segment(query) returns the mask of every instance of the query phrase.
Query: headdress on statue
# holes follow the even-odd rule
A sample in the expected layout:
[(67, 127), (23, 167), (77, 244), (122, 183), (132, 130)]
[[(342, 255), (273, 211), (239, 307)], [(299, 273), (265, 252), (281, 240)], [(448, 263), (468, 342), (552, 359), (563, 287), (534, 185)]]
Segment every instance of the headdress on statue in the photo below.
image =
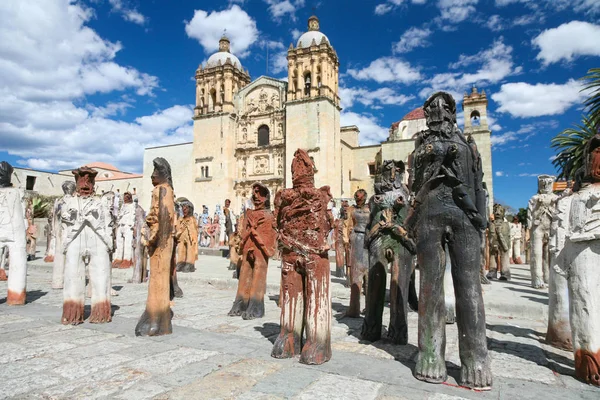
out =
[(314, 180), (315, 166), (313, 161), (305, 150), (301, 149), (297, 149), (294, 155), (291, 166), (292, 178), (292, 182), (294, 187), (303, 186), (314, 186)]
[(98, 172), (92, 168), (85, 166), (83, 166), (77, 169), (71, 171), (75, 177), (75, 180), (77, 189), (77, 193), (81, 196), (89, 196), (94, 194), (95, 188), (95, 178)]
[(61, 187), (65, 195), (73, 195), (76, 189), (76, 185), (75, 182), (69, 180), (62, 183)]
[(172, 189), (173, 189), (173, 184), (170, 165), (167, 160), (161, 157), (158, 157), (153, 160), (154, 169), (158, 172), (161, 177), (165, 178)]
[(6, 161), (2, 161), (1, 163), (0, 161), (0, 188), (12, 187), (11, 179), (13, 171), (14, 171), (13, 167), (7, 162)]

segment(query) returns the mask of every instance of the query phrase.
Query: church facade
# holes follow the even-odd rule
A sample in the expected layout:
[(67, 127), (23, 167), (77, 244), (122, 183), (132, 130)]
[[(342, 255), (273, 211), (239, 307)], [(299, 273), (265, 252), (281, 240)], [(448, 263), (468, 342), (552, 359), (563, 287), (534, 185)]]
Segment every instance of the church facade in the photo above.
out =
[[(145, 149), (144, 156), (143, 187), (140, 197), (142, 207), (150, 203), (152, 162), (155, 157), (165, 157), (172, 166), (175, 194), (190, 199), (199, 211), (202, 205), (207, 205), (211, 213), (227, 199), (231, 199), (234, 212), (238, 212), (251, 195), (251, 184), (260, 180), (269, 188), (273, 196), (278, 189), (291, 186), (291, 163), (295, 149), (304, 148), (316, 164), (315, 186), (329, 185), (334, 199), (351, 198), (356, 190), (362, 188), (373, 194), (373, 178), (381, 161), (386, 159), (407, 160), (414, 147), (414, 135), (426, 127), (422, 109), (418, 108), (391, 126), (389, 138), (380, 145), (359, 146), (359, 126), (340, 127), (339, 59), (328, 38), (320, 31), (319, 20), (314, 16), (308, 20), (308, 29), (288, 51), (288, 82), (263, 76), (253, 81), (237, 57), (230, 52), (230, 41), (225, 37), (221, 38), (218, 52), (210, 56), (205, 65), (201, 65), (196, 72), (196, 98), (194, 111), (193, 142)], [(485, 93), (475, 91), (464, 98), (463, 107), (466, 116), (465, 133), (473, 134), (481, 152), (488, 189), (492, 190), (490, 131), (487, 126)], [(471, 119), (479, 124), (472, 126)]]

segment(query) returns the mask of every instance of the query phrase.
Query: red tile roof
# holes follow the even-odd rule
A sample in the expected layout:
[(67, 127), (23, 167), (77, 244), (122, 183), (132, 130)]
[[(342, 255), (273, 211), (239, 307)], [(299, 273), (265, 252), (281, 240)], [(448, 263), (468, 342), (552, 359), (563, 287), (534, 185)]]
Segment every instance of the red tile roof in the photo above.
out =
[(400, 120), (391, 124), (393, 125), (391, 127), (393, 131), (402, 121), (404, 121), (421, 119), (425, 119), (424, 111), (422, 107), (418, 107), (408, 113)]

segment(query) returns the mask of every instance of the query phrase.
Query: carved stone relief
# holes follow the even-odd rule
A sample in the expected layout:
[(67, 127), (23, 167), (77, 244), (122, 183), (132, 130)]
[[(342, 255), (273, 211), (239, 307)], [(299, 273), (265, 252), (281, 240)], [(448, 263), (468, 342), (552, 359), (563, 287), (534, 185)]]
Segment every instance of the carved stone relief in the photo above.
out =
[(268, 155), (262, 155), (260, 156), (255, 156), (254, 161), (254, 173), (257, 174), (266, 174), (270, 172), (269, 157)]

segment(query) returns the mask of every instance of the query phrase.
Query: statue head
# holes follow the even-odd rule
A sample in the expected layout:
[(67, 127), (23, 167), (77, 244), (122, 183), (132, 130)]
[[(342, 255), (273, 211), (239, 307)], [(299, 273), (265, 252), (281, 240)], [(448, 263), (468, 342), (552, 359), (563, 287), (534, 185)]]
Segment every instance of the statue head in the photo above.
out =
[(156, 157), (153, 161), (154, 170), (151, 176), (153, 187), (167, 182), (172, 189), (173, 187), (171, 172), (171, 168), (167, 160), (161, 157)]
[(188, 217), (193, 215), (194, 213), (194, 207), (192, 202), (186, 199), (180, 202), (182, 211), (184, 217)]
[(75, 177), (76, 186), (76, 190), (78, 195), (84, 197), (90, 196), (94, 194), (95, 178), (98, 172), (90, 167), (84, 166), (72, 171)]
[(229, 208), (231, 203), (232, 202), (228, 199), (226, 199), (224, 203), (225, 204), (225, 208)]
[(538, 178), (538, 193), (541, 194), (548, 194), (552, 193), (552, 188), (555, 177), (550, 175), (539, 175)]
[(367, 192), (363, 189), (359, 189), (355, 192), (354, 197), (354, 199), (356, 203), (357, 206), (362, 206), (366, 203), (367, 197)]
[(315, 166), (313, 161), (305, 150), (301, 149), (297, 149), (294, 155), (291, 166), (293, 187), (314, 187), (314, 174)]
[(208, 215), (209, 211), (207, 206), (205, 205), (202, 206), (203, 214), (204, 214)]
[(0, 188), (12, 187), (11, 179), (13, 171), (14, 171), (13, 167), (7, 162), (6, 161), (2, 161), (1, 163), (0, 161)]
[(123, 200), (125, 204), (129, 204), (133, 203), (133, 197), (131, 193), (129, 192), (125, 192), (123, 196)]
[(443, 133), (448, 134), (452, 132), (456, 123), (456, 104), (453, 98), (449, 93), (443, 92), (437, 92), (428, 98), (423, 107), (427, 125), (430, 131), (437, 133)]
[(405, 165), (403, 161), (391, 160), (384, 160), (379, 174), (375, 179), (375, 190), (377, 194), (381, 194), (387, 191), (402, 187), (405, 170)]
[(270, 208), (270, 193), (268, 188), (263, 184), (259, 182), (255, 182), (252, 186), (252, 202), (255, 210), (268, 209)]
[(500, 204), (496, 204), (498, 203), (494, 204), (493, 209), (494, 220), (498, 220), (501, 221), (504, 219), (505, 213), (505, 208)]
[(76, 189), (76, 185), (75, 182), (69, 180), (62, 183), (61, 187), (65, 195), (70, 195), (71, 197), (74, 193)]
[(585, 172), (586, 178), (590, 181), (594, 183), (600, 182), (600, 132), (587, 141), (584, 151), (584, 162)]

